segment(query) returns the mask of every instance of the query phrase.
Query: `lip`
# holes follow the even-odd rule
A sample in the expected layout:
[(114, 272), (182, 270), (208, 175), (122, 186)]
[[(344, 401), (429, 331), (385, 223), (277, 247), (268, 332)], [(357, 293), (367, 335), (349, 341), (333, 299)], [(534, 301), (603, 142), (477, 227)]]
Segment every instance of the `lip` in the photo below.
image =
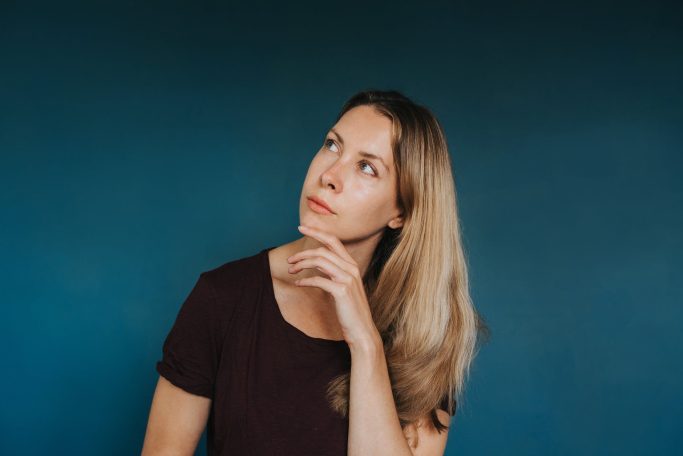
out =
[(317, 212), (331, 214), (335, 214), (327, 204), (321, 199), (314, 196), (308, 197), (307, 198), (309, 202), (309, 207), (310, 207)]

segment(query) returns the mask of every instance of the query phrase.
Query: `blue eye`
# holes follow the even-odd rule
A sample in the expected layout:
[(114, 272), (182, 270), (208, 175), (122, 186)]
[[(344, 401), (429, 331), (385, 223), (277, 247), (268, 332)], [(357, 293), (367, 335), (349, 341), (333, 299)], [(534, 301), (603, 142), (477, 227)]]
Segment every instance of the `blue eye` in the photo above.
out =
[(327, 148), (329, 148), (328, 145), (328, 143), (331, 143), (332, 145), (336, 145), (333, 140), (328, 138), (328, 139), (325, 140), (324, 143)]
[(362, 163), (361, 161), (361, 168), (363, 165), (367, 165), (372, 171), (372, 175), (376, 175), (374, 168), (367, 162), (363, 161)]
[[(366, 166), (372, 170), (371, 176), (376, 176), (377, 174), (375, 169), (369, 162), (365, 161), (361, 161), (360, 163), (361, 165), (361, 169), (364, 165)], [(324, 140), (324, 146), (329, 149), (328, 144), (335, 145), (337, 144), (332, 139), (328, 138)], [(369, 173), (364, 173), (367, 174)]]

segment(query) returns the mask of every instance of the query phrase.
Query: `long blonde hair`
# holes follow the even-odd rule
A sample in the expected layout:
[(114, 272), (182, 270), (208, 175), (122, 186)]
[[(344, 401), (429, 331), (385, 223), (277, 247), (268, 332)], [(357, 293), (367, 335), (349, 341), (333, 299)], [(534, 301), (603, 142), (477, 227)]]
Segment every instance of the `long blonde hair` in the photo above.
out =
[[(472, 360), (476, 355), (478, 334), (484, 333), (488, 339), (488, 328), (473, 306), (468, 289), (468, 269), (461, 239), (457, 210), (455, 184), (447, 145), (441, 125), (430, 110), (413, 102), (398, 91), (366, 90), (353, 95), (343, 106), (337, 117), (337, 122), (349, 109), (366, 104), (393, 121), (392, 149), (397, 173), (398, 205), (403, 211), (404, 225), (396, 230), (387, 227), (376, 249), (363, 279), (374, 322), (382, 337), (395, 402), (402, 428), (429, 413), (433, 426), (440, 432), (448, 427), (437, 420), (436, 409), (446, 396), (449, 406), (448, 414), (453, 414), (451, 408), (462, 395)], [(327, 396), (331, 407), (343, 416), (348, 416), (350, 372), (333, 379), (328, 385)]]

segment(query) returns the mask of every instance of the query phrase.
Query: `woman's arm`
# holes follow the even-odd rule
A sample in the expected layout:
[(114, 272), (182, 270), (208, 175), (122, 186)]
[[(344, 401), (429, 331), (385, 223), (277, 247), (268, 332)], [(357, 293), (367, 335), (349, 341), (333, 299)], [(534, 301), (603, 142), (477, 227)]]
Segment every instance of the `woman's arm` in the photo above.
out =
[(402, 430), (395, 405), (385, 357), (381, 342), (373, 340), (357, 346), (350, 346), (351, 352), (351, 362), (349, 404), (348, 456), (379, 455), (412, 456), (412, 452)]
[(177, 456), (194, 455), (196, 447), (207, 422), (211, 404), (211, 399), (190, 393), (174, 385), (163, 376), (159, 376), (151, 407), (147, 428), (142, 451), (142, 456), (169, 455)]
[[(349, 416), (348, 456), (376, 455), (409, 456), (442, 456), (446, 445), (447, 432), (430, 432), (425, 423), (415, 430), (415, 426), (410, 427), (412, 447), (408, 443), (406, 434), (400, 424), (392, 393), (389, 375), (381, 338), (377, 335), (374, 339), (362, 344), (350, 345), (351, 357)], [(438, 415), (441, 421), (450, 421), (447, 413), (439, 411)], [(426, 423), (428, 416), (420, 422)]]

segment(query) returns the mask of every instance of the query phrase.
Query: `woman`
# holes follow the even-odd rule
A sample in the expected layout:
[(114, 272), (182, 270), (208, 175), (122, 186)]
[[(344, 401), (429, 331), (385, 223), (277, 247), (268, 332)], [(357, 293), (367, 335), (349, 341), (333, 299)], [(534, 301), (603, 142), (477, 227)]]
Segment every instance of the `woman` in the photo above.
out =
[(142, 454), (192, 454), (207, 423), (208, 454), (361, 455), (442, 455), (446, 444), (448, 426), (475, 355), (478, 330), (488, 330), (472, 305), (469, 294), (466, 262), (460, 237), (455, 188), (446, 142), (441, 126), (431, 112), (396, 91), (363, 91), (348, 99), (310, 164), (300, 198), (301, 238), (222, 265), (201, 274), (166, 338)]

